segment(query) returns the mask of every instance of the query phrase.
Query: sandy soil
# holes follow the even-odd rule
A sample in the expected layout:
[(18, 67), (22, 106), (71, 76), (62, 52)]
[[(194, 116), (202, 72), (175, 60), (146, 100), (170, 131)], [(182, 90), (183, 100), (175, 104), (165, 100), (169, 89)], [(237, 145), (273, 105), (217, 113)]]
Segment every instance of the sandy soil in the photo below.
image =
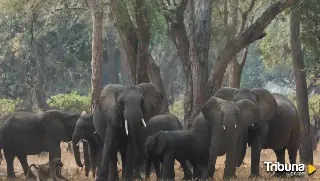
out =
[[(63, 175), (68, 179), (72, 181), (92, 181), (94, 180), (91, 175), (89, 177), (85, 177), (84, 169), (79, 168), (76, 164), (73, 155), (69, 152), (66, 151), (66, 144), (62, 142), (61, 146), (62, 150), (62, 160), (64, 164)], [(266, 172), (266, 166), (262, 163), (265, 161), (276, 161), (276, 156), (272, 150), (263, 150), (261, 156), (261, 160), (260, 171), (263, 177), (258, 180), (288, 180), (290, 179), (277, 179), (271, 176), (273, 175)], [(320, 145), (318, 145), (318, 149), (314, 153), (314, 166), (318, 169), (315, 173), (310, 176), (307, 174), (303, 177), (293, 179), (291, 178), (290, 180), (320, 180)], [(239, 168), (237, 168), (236, 174), (239, 180), (247, 180), (250, 173), (250, 149), (248, 149), (247, 154), (245, 158), (245, 163)], [(218, 158), (216, 166), (215, 180), (222, 180), (224, 165), (225, 156), (223, 156)], [(25, 180), (21, 166), (18, 160), (19, 159), (15, 159), (14, 165), (16, 174), (18, 178), (10, 180), (16, 181)], [(28, 156), (28, 160), (29, 164), (33, 163), (37, 164), (46, 163), (48, 160), (48, 156)], [(4, 159), (0, 166), (0, 180), (6, 180), (6, 164)], [(175, 164), (176, 176), (176, 180), (181, 180), (183, 176), (183, 172), (178, 162)], [(150, 180), (156, 180), (153, 173)], [(286, 162), (289, 163), (288, 156), (286, 152)], [(299, 164), (299, 157), (297, 161)]]

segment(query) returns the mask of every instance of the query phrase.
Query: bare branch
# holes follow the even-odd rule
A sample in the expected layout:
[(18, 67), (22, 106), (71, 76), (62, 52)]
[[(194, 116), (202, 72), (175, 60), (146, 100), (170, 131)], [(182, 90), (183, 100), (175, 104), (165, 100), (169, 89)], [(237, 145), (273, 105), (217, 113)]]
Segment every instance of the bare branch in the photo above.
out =
[(249, 46), (247, 46), (244, 50), (243, 55), (240, 62), (240, 69), (243, 70), (247, 57), (248, 53), (248, 50)]
[(225, 0), (224, 3), (224, 8), (223, 13), (224, 11), (223, 17), (224, 21), (225, 33), (227, 40), (228, 43), (230, 37), (229, 36), (229, 31), (228, 16), (228, 12), (229, 14), (228, 9), (228, 0)]
[(251, 12), (255, 4), (256, 0), (251, 0), (250, 6), (249, 7), (246, 11), (242, 13), (242, 20), (239, 30), (237, 34), (237, 36), (244, 31), (245, 26), (248, 18), (249, 13)]

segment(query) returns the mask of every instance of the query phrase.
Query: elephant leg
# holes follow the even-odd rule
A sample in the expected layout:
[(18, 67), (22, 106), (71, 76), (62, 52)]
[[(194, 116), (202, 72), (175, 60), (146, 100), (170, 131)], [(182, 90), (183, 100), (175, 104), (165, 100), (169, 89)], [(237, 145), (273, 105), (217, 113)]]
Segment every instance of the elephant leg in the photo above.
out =
[(297, 156), (298, 148), (292, 148), (288, 147), (287, 150), (288, 148), (288, 152), (290, 163), (291, 164), (296, 164), (296, 160)]
[(35, 175), (31, 172), (28, 173), (29, 168), (27, 160), (27, 155), (20, 155), (16, 157), (19, 159), (19, 160), (24, 172), (24, 175), (28, 178), (35, 178)]
[(10, 178), (14, 178), (17, 176), (15, 176), (13, 163), (15, 156), (12, 155), (7, 153), (8, 152), (4, 151), (4, 155), (6, 160), (7, 166), (7, 177)]
[(174, 157), (174, 153), (173, 151), (169, 151), (165, 154), (163, 163), (161, 171), (161, 179), (166, 180), (171, 180), (173, 181), (175, 179), (174, 164), (175, 159)]
[(249, 131), (252, 133), (249, 133), (252, 140), (251, 147), (251, 174), (249, 178), (258, 177), (260, 177), (259, 169), (260, 159), (261, 149), (267, 134), (268, 128), (267, 126), (263, 126), (265, 127)]
[(116, 180), (114, 181), (118, 180), (119, 180), (119, 176), (117, 166), (117, 152), (113, 150), (112, 151), (111, 155), (112, 154), (111, 160), (109, 164), (109, 174), (108, 172), (109, 179), (107, 180), (113, 180), (111, 181)]
[(126, 177), (125, 176), (125, 172), (126, 162), (126, 149), (121, 149), (120, 151), (121, 159), (122, 173), (122, 178)]
[[(55, 158), (61, 158), (61, 152), (60, 145), (60, 141), (58, 141), (51, 139), (47, 137), (45, 140), (46, 140), (46, 145), (49, 151), (49, 161)], [(58, 169), (52, 164), (50, 164), (50, 167), (51, 177), (54, 181), (58, 181), (57, 174), (55, 173), (57, 173), (56, 169)]]
[(97, 155), (97, 151), (90, 146), (89, 149), (90, 147), (90, 156), (91, 162), (92, 168), (91, 166), (92, 172), (92, 177), (95, 178), (97, 165), (97, 158), (98, 160)]
[(136, 179), (141, 180), (143, 180), (142, 176), (141, 178), (140, 170), (141, 164), (142, 166), (143, 158), (138, 154), (136, 154), (134, 164), (134, 170), (133, 177), (136, 181)]
[(135, 149), (133, 142), (134, 141), (130, 138), (129, 138), (126, 151), (126, 163), (125, 168), (124, 181), (132, 181), (133, 179), (133, 168), (134, 164), (132, 163), (134, 163)]
[(151, 164), (152, 160), (148, 158), (145, 160), (145, 178), (147, 181), (150, 177), (151, 168)]
[(97, 162), (96, 175), (99, 175), (99, 170), (101, 163), (102, 156), (103, 150), (103, 148), (99, 146), (99, 147), (97, 151)]
[(200, 179), (202, 178), (201, 171), (200, 163), (195, 159), (191, 159), (190, 162), (193, 168), (193, 175), (192, 175), (194, 180)]
[[(236, 160), (236, 150), (235, 148), (231, 148), (230, 151), (227, 152), (226, 157), (225, 167), (224, 172), (223, 179), (225, 180), (233, 178), (236, 178), (235, 171), (236, 173), (236, 164), (235, 166)], [(233, 144), (236, 145), (236, 143)]]
[[(282, 148), (284, 149), (274, 150), (274, 151), (276, 155), (277, 159), (277, 163), (278, 162), (281, 164), (285, 164), (285, 149), (287, 148)], [(282, 171), (276, 171), (275, 174), (275, 176), (279, 177), (284, 176), (285, 176), (285, 172), (284, 171), (280, 172)]]
[(98, 177), (97, 175), (96, 181), (104, 181), (108, 179), (109, 164), (112, 159), (111, 158), (113, 155), (110, 153), (115, 149), (114, 140), (116, 139), (115, 136), (115, 131), (112, 126), (108, 126), (106, 132), (106, 134), (104, 140), (102, 156), (101, 161), (99, 168)]
[(192, 179), (192, 173), (186, 162), (186, 160), (180, 160), (179, 162), (184, 172), (184, 175), (183, 180), (188, 180)]
[(160, 179), (161, 177), (161, 168), (160, 164), (161, 164), (159, 159), (157, 158), (153, 160), (153, 163), (152, 161), (155, 170), (157, 179)]

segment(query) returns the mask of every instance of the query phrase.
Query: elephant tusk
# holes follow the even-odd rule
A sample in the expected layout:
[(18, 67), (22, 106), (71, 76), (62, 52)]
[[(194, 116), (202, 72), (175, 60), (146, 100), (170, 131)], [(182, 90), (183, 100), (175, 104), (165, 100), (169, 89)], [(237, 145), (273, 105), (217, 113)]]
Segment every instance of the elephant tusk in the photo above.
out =
[(80, 139), (76, 146), (80, 146), (79, 145), (81, 141)]
[(237, 127), (235, 123), (235, 129)]
[(144, 126), (145, 128), (146, 126), (146, 124), (143, 118), (142, 117), (142, 122)]
[(67, 143), (71, 144), (73, 142), (71, 141)]
[(126, 119), (125, 121), (125, 127), (126, 133), (128, 136), (128, 124)]
[(224, 131), (226, 129), (224, 125), (223, 127)]
[(254, 124), (251, 125), (254, 126)]
[(96, 134), (98, 132), (96, 131), (93, 133)]
[(83, 139), (82, 140), (82, 141), (87, 142), (89, 142), (87, 140)]

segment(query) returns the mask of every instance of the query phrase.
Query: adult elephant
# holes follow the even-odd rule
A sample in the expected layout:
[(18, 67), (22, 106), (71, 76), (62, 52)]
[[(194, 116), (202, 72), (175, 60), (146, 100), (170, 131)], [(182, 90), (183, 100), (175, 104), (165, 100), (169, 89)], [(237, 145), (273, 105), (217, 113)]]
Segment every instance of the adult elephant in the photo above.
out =
[[(260, 176), (259, 171), (260, 158), (261, 150), (263, 146), (268, 132), (269, 126), (269, 121), (273, 118), (276, 113), (277, 107), (277, 103), (273, 95), (267, 90), (263, 88), (256, 88), (250, 89), (244, 88), (240, 89), (224, 87), (220, 89), (216, 92), (215, 96), (225, 100), (232, 101), (249, 100), (255, 103), (259, 108), (259, 118), (257, 118), (257, 123), (245, 129), (238, 137), (238, 148), (237, 163), (237, 167), (241, 167), (240, 166), (245, 155), (247, 143), (251, 146), (251, 171), (250, 178)], [(248, 141), (248, 135), (252, 138)]]
[(104, 141), (102, 158), (96, 180), (99, 181), (106, 180), (107, 178), (109, 162), (116, 157), (117, 146), (126, 150), (126, 158), (125, 163), (126, 167), (124, 177), (125, 180), (132, 180), (132, 175), (134, 154), (142, 154), (141, 146), (140, 133), (141, 128), (145, 127), (150, 118), (158, 114), (161, 111), (162, 95), (158, 89), (151, 83), (141, 83), (143, 84), (125, 86), (117, 84), (109, 84), (102, 90), (97, 108), (104, 114), (104, 119), (94, 117), (94, 125), (98, 134)]
[[(300, 118), (297, 110), (295, 106), (292, 101), (285, 96), (277, 93), (272, 94), (275, 99), (277, 103), (277, 111), (273, 118), (269, 120), (269, 127), (267, 135), (264, 143), (261, 149), (273, 149), (276, 155), (278, 163), (285, 164), (285, 151), (287, 148), (289, 159), (291, 164), (296, 164), (296, 160), (297, 154), (299, 148), (300, 140), (299, 142), (300, 130)], [(249, 134), (248, 139), (249, 144), (254, 139), (253, 135)], [(276, 172), (275, 176), (284, 176), (284, 172)], [(241, 162), (244, 160), (240, 160)]]
[[(51, 111), (37, 113), (21, 111), (15, 112), (6, 119), (2, 128), (1, 133), (4, 143), (4, 147), (3, 149), (7, 164), (7, 173), (8, 177), (15, 177), (13, 162), (14, 158), (17, 157), (21, 164), (26, 176), (28, 171), (27, 155), (34, 155), (39, 154), (42, 152), (49, 152), (49, 160), (56, 158), (61, 158), (60, 142), (67, 142), (71, 141), (73, 131), (77, 120), (80, 116), (80, 113), (77, 114), (54, 110), (49, 110)], [(55, 169), (51, 169), (55, 181), (57, 181)]]
[(243, 131), (253, 124), (256, 124), (259, 117), (259, 109), (256, 104), (249, 100), (241, 100), (236, 102), (228, 101), (212, 96), (204, 105), (202, 109), (202, 114), (200, 114), (194, 119), (192, 127), (194, 138), (194, 146), (198, 162), (205, 171), (202, 179), (206, 180), (214, 177), (215, 165), (217, 157), (226, 154), (226, 161), (224, 173), (224, 179), (235, 177), (238, 134), (243, 132)]

